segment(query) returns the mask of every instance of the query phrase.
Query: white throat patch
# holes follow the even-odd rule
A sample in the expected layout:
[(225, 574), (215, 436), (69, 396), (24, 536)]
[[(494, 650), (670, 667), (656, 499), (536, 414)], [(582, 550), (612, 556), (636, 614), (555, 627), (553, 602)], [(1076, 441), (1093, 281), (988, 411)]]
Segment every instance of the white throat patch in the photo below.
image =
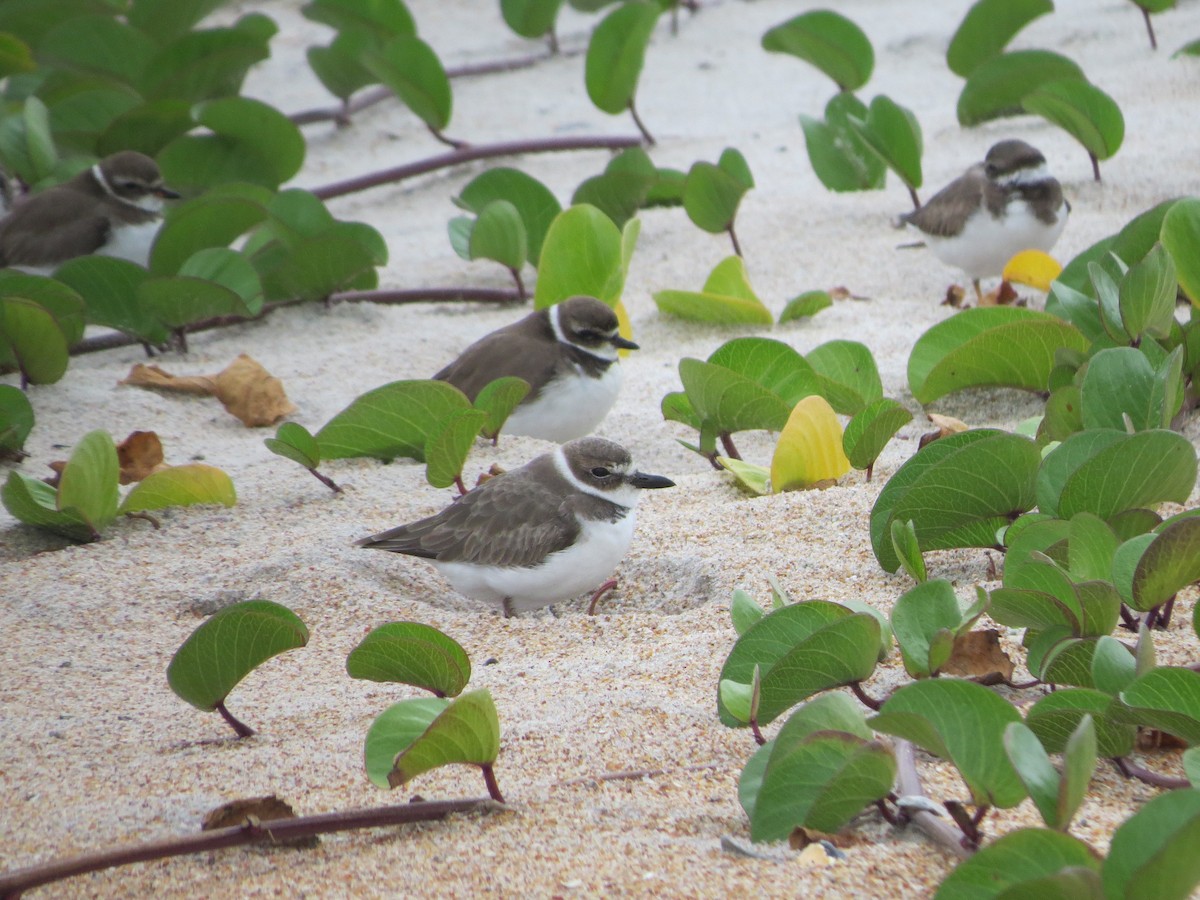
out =
[(121, 203), (147, 213), (160, 214), (163, 210), (164, 206), (163, 199), (152, 194), (147, 196), (143, 204), (117, 194), (104, 174), (100, 164), (94, 164), (90, 171), (96, 181), (102, 188), (106, 194)]
[(623, 483), (615, 489), (606, 491), (584, 482), (573, 473), (567, 461), (561, 445), (553, 453), (553, 457), (555, 468), (572, 487), (581, 492), (604, 500), (628, 509), (633, 509), (637, 504), (639, 493), (639, 489), (627, 483)]
[(617, 348), (606, 342), (602, 347), (598, 349), (585, 346), (568, 339), (563, 330), (560, 319), (561, 303), (552, 306), (549, 311), (549, 319), (551, 327), (557, 341), (573, 347), (596, 358), (611, 362), (618, 359)]

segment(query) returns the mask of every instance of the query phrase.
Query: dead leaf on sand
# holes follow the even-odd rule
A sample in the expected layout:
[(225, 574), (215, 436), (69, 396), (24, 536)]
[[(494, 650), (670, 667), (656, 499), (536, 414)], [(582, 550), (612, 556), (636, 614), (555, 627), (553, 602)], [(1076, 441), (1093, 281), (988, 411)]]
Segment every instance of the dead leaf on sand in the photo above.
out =
[(124, 485), (140, 481), (154, 472), (166, 467), (161, 443), (156, 433), (152, 431), (133, 431), (117, 448), (120, 473), (119, 484)]
[(926, 415), (931, 423), (935, 425), (937, 430), (923, 434), (919, 440), (918, 449), (924, 448), (927, 444), (947, 436), (969, 430), (970, 426), (961, 420), (953, 417), (930, 413)]
[(139, 387), (215, 396), (222, 402), (226, 409), (249, 427), (272, 425), (297, 409), (287, 397), (281, 381), (269, 373), (256, 361), (246, 354), (240, 354), (224, 371), (212, 376), (174, 376), (155, 365), (136, 364), (120, 384)]
[(964, 677), (987, 677), (998, 675), (1006, 682), (1011, 680), (1014, 668), (1014, 664), (1000, 646), (999, 633), (995, 628), (976, 631), (971, 631), (956, 638), (951, 656), (944, 666), (940, 670), (942, 674)]

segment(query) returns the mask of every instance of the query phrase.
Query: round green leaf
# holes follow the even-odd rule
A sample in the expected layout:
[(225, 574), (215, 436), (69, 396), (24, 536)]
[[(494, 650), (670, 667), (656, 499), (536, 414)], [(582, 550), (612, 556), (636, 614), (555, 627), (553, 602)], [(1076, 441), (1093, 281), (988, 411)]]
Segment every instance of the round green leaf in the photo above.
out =
[(535, 38), (543, 36), (552, 30), (563, 0), (501, 0), (500, 5), (502, 15), (506, 24), (518, 35), (528, 38)]
[(882, 398), (870, 404), (854, 416), (847, 425), (843, 437), (843, 448), (852, 465), (858, 469), (870, 468), (891, 438), (905, 425), (912, 420), (912, 414), (898, 402), (889, 398)]
[(734, 148), (728, 148), (723, 152), (719, 165), (698, 161), (691, 166), (683, 190), (683, 205), (691, 221), (706, 232), (720, 233), (732, 227), (742, 197), (754, 184), (743, 155)]
[(415, 622), (391, 622), (373, 629), (348, 655), (346, 663), (347, 672), (353, 678), (382, 682), (409, 684), (432, 692), (441, 697), (452, 697), (460, 694), (470, 678), (471, 668), (467, 654), (457, 642), (434, 627)]
[(90, 255), (69, 260), (56, 271), (55, 278), (73, 288), (85, 300), (87, 322), (102, 325), (133, 335), (151, 344), (159, 344), (166, 340), (167, 332), (161, 323), (149, 316), (137, 301), (138, 286), (149, 276), (146, 269), (132, 262), (114, 257)]
[(633, 102), (644, 61), (648, 43), (662, 9), (657, 3), (634, 0), (623, 4), (605, 17), (594, 30), (588, 45), (585, 63), (585, 83), (588, 95), (594, 105), (603, 112), (616, 115), (627, 109)]
[(57, 491), (46, 483), (11, 470), (0, 492), (0, 497), (6, 510), (17, 520), (79, 542), (97, 541), (101, 535), (74, 509), (61, 510), (57, 509)]
[(1061, 55), (1047, 50), (1018, 50), (993, 57), (972, 71), (959, 97), (957, 108), (958, 121), (965, 126), (977, 125), (988, 120), (1018, 114), (1023, 111), (1022, 102), (1031, 91), (1048, 82), (1067, 80), (1086, 80), (1078, 64)]
[(376, 82), (376, 77), (363, 66), (362, 58), (376, 46), (375, 36), (361, 31), (340, 32), (327, 47), (310, 46), (306, 54), (309, 65), (323, 85), (335, 96), (345, 102), (358, 90)]
[(336, 415), (315, 435), (323, 459), (335, 459), (369, 455), (387, 461), (403, 455), (424, 462), (426, 442), (440, 429), (443, 422), (458, 411), (470, 408), (470, 403), (460, 391), (445, 382), (426, 380), (395, 381), (359, 396), (347, 408)]
[(494, 440), (500, 432), (507, 419), (530, 391), (529, 383), (514, 376), (505, 376), (489, 383), (479, 392), (474, 401), (475, 408), (486, 413), (486, 419), (480, 430), (484, 437)]
[(442, 131), (449, 123), (452, 111), (452, 90), (444, 68), (435, 51), (426, 43), (414, 35), (401, 35), (393, 38), (377, 52), (367, 54), (363, 60), (365, 66), (428, 126), (436, 131)]
[(781, 430), (787, 422), (792, 407), (775, 393), (743, 375), (722, 366), (685, 357), (679, 364), (680, 375), (692, 408), (702, 421), (709, 424), (719, 433), (761, 429), (775, 431)]
[(513, 270), (520, 270), (528, 257), (528, 242), (522, 217), (514, 205), (506, 200), (496, 200), (484, 207), (475, 222), (468, 243), (469, 259), (487, 259), (495, 261)]
[(189, 464), (174, 466), (153, 473), (138, 483), (125, 498), (118, 511), (126, 513), (177, 506), (216, 504), (231, 507), (236, 504), (236, 492), (232, 481), (226, 473), (214, 467), (201, 464)]
[(167, 679), (172, 690), (185, 701), (199, 709), (209, 711), (222, 701), (244, 677), (268, 659), (285, 651), (305, 646), (309, 631), (297, 615), (285, 607), (267, 600), (251, 600), (225, 607), (199, 626), (176, 651), (167, 670)]
[(60, 511), (74, 511), (98, 533), (104, 530), (117, 514), (119, 464), (115, 446), (110, 435), (104, 430), (95, 430), (82, 437), (73, 450), (66, 467), (61, 474), (58, 487), (57, 506)]
[(460, 763), (479, 765), (491, 765), (499, 753), (500, 728), (492, 696), (485, 688), (463, 694), (454, 699), (430, 724), (426, 731), (396, 757), (392, 771), (388, 775), (388, 782), (391, 787), (403, 785), (422, 773), (444, 765)]
[(435, 487), (442, 488), (451, 486), (460, 478), (466, 458), (488, 417), (486, 412), (471, 407), (453, 413), (430, 434), (425, 444), (426, 472), (427, 481)]
[(48, 384), (56, 382), (65, 374), (69, 360), (67, 339), (53, 315), (39, 303), (19, 297), (0, 297), (0, 363), (12, 362), (29, 382), (35, 384)]
[(134, 0), (129, 5), (127, 16), (129, 23), (160, 42), (185, 33), (208, 15), (223, 5), (222, 0)]
[(1161, 229), (1162, 244), (1169, 251), (1175, 266), (1179, 283), (1194, 306), (1200, 306), (1200, 198), (1187, 198), (1172, 204), (1163, 217)]
[(1120, 826), (1114, 834), (1103, 868), (1103, 880), (1106, 896), (1113, 898), (1153, 897), (1157, 900), (1185, 900), (1200, 882), (1200, 855), (1194, 851), (1200, 838), (1200, 790), (1184, 789), (1169, 792), (1154, 798)]
[(827, 399), (838, 413), (855, 416), (869, 405), (881, 399), (883, 394), (882, 384), (874, 358), (869, 349), (860, 342), (848, 340), (832, 340), (814, 348), (805, 357), (819, 378), (818, 392)]
[[(1070, 835), (1044, 829), (1024, 828), (1009, 833), (995, 840), (956, 867), (939, 887), (935, 900), (991, 900), (1012, 889), (1018, 889), (1025, 884), (1075, 867), (1095, 873), (1099, 872), (1101, 864), (1094, 851), (1084, 842)], [(1023, 896), (1047, 896), (1034, 893)]]
[(34, 416), (32, 407), (26, 394), (17, 387), (5, 384), (0, 386), (0, 459), (14, 451), (20, 451), (34, 424)]
[(264, 443), (271, 452), (292, 460), (309, 469), (315, 469), (321, 461), (320, 449), (315, 439), (307, 429), (297, 423), (285, 422), (278, 428), (274, 438), (265, 439)]
[(1091, 716), (1095, 725), (1098, 753), (1105, 758), (1127, 755), (1133, 748), (1137, 731), (1134, 726), (1117, 720), (1114, 713), (1120, 704), (1113, 697), (1099, 690), (1080, 688), (1069, 688), (1058, 690), (1043, 697), (1027, 712), (1026, 723), (1036, 735), (1049, 753), (1064, 752), (1071, 737), (1085, 716)]
[(390, 789), (389, 778), (396, 756), (408, 748), (428, 729), (430, 725), (450, 704), (451, 700), (439, 698), (416, 698), (401, 701), (392, 705), (375, 719), (368, 732), (364, 744), (364, 763), (369, 780), (379, 788)]
[(1137, 610), (1148, 610), (1165, 602), (1186, 586), (1200, 579), (1200, 517), (1181, 518), (1163, 528), (1148, 545), (1138, 561), (1133, 575), (1132, 590)]
[(84, 300), (78, 293), (55, 278), (26, 274), (16, 269), (0, 269), (0, 297), (20, 298), (34, 302), (49, 312), (69, 345), (74, 344), (83, 336), (86, 312)]
[(416, 35), (416, 26), (412, 16), (403, 0), (374, 0), (367, 2), (360, 0), (313, 0), (302, 8), (302, 14), (311, 20), (326, 24), (340, 31), (363, 30), (388, 37), (398, 35)]
[(541, 250), (534, 300), (535, 308), (542, 309), (575, 295), (582, 294), (594, 296), (613, 306), (620, 300), (626, 263), (622, 246), (622, 233), (607, 215), (594, 207), (585, 204), (571, 207), (556, 216), (549, 227)]
[(543, 243), (551, 225), (562, 209), (554, 194), (541, 182), (519, 170), (506, 167), (497, 167), (482, 173), (470, 182), (455, 201), (459, 205), (478, 214), (494, 200), (506, 200), (518, 210), (526, 231), (529, 259), (536, 267), (540, 260)]
[(906, 673), (915, 678), (929, 677), (936, 674), (947, 660), (950, 648), (941, 646), (945, 641), (939, 639), (939, 633), (948, 632), (952, 636), (962, 623), (963, 615), (952, 585), (942, 578), (921, 582), (897, 599), (890, 618), (893, 633), (899, 645)]
[(69, 18), (49, 32), (38, 46), (38, 54), (43, 64), (85, 73), (102, 75), (130, 85), (136, 85), (143, 71), (157, 49), (154, 41), (143, 32), (110, 16), (93, 15)]
[(867, 146), (913, 190), (921, 187), (923, 182), (921, 160), (923, 149), (923, 139), (919, 124), (914, 114), (908, 109), (899, 105), (886, 96), (880, 95), (872, 99), (865, 120), (850, 119)]
[(164, 147), (194, 127), (189, 104), (185, 101), (166, 99), (140, 104), (112, 118), (96, 139), (95, 152), (102, 156), (128, 149), (134, 149), (156, 158)]
[(1022, 98), (1021, 103), (1025, 111), (1041, 116), (1064, 130), (1079, 142), (1091, 156), (1098, 160), (1108, 159), (1116, 153), (1122, 144), (1125, 129), (1124, 118), (1117, 104), (1108, 94), (1089, 82), (1071, 78), (1066, 80), (1050, 81), (1041, 84)]
[(235, 98), (240, 92), (243, 80), (251, 67), (269, 57), (269, 40), (279, 30), (272, 19), (260, 13), (251, 13), (242, 17), (231, 27), (212, 28), (185, 32), (162, 46), (146, 65), (140, 79), (139, 92), (148, 100), (179, 99), (194, 103), (214, 98)]
[(194, 322), (219, 316), (232, 315), (245, 316), (253, 314), (240, 296), (228, 288), (202, 278), (179, 276), (157, 278), (151, 277), (140, 283), (137, 290), (138, 301), (148, 314), (169, 329), (177, 329)]
[(779, 323), (815, 316), (820, 311), (832, 306), (832, 299), (827, 292), (819, 290), (805, 292), (788, 301), (778, 319)]
[(1015, 35), (1033, 19), (1053, 11), (1054, 7), (1051, 0), (978, 0), (968, 11), (951, 40), (946, 57), (949, 68), (960, 77), (966, 78), (983, 63), (1000, 54)]
[(1128, 709), (1127, 717), (1131, 721), (1163, 730), (1192, 745), (1200, 744), (1200, 673), (1184, 668), (1158, 667), (1139, 677), (1119, 696)]
[(786, 53), (807, 61), (835, 81), (840, 91), (854, 91), (866, 84), (872, 74), (874, 63), (873, 47), (865, 34), (853, 21), (831, 10), (815, 10), (795, 17), (765, 33), (761, 45), (768, 51)]

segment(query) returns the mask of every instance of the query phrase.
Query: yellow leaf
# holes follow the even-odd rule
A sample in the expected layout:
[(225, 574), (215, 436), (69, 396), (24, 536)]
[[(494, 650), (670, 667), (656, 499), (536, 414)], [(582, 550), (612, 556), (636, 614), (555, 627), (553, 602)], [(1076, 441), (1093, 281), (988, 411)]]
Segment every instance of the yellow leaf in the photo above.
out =
[(1005, 266), (1002, 275), (1004, 280), (1023, 284), (1043, 292), (1048, 292), (1051, 284), (1062, 271), (1062, 266), (1053, 258), (1044, 252), (1036, 250), (1025, 250), (1012, 257)]
[(804, 398), (794, 407), (778, 441), (771, 464), (771, 484), (774, 492), (801, 489), (826, 481), (835, 481), (850, 470), (851, 465), (843, 449), (843, 429), (837, 416), (827, 401), (819, 396), (813, 395)]
[[(632, 325), (627, 311), (622, 301), (618, 300), (614, 307), (618, 320), (618, 332), (620, 336), (633, 341)], [(620, 349), (618, 353), (620, 357), (626, 357), (632, 351), (625, 349)]]

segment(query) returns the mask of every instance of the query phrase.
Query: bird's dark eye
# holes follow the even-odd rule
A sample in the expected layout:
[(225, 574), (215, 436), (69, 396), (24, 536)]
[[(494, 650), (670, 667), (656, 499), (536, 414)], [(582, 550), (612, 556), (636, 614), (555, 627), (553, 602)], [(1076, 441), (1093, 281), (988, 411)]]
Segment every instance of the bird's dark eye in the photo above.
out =
[(593, 330), (584, 330), (579, 333), (579, 337), (586, 342), (598, 343), (606, 340), (605, 335)]
[(602, 466), (597, 466), (590, 469), (591, 473), (594, 477), (601, 478), (607, 477), (611, 474), (610, 470)]
[(131, 181), (123, 181), (120, 185), (123, 189), (132, 191), (140, 188), (139, 183)]

